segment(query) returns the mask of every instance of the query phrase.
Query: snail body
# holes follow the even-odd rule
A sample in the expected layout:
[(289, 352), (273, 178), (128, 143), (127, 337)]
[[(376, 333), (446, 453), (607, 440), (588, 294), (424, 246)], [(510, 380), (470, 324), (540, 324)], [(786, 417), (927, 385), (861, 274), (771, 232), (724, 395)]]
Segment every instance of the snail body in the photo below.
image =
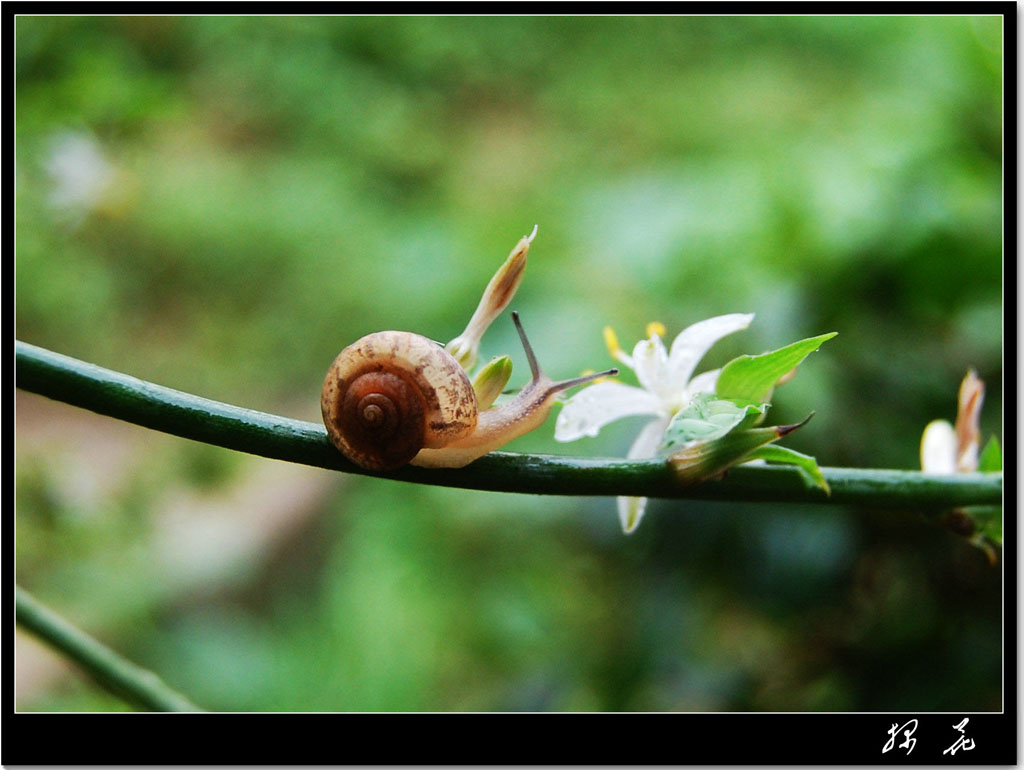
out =
[(331, 441), (351, 461), (370, 470), (392, 470), (408, 463), (428, 467), (459, 468), (543, 424), (559, 392), (616, 371), (612, 370), (554, 383), (540, 369), (516, 313), (512, 313), (533, 374), (529, 383), (509, 403), (480, 411), (474, 388), (456, 359), (435, 342), (412, 332), (385, 331), (367, 335), (341, 351), (332, 364), (324, 381), (321, 397), (323, 418)]

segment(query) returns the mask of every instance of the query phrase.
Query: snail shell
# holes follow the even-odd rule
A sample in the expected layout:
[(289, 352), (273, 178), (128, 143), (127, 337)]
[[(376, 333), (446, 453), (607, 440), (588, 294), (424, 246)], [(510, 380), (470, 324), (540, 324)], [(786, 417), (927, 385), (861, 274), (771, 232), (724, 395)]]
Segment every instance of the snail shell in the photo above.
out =
[(383, 331), (364, 336), (340, 352), (329, 369), (323, 385), (321, 403), (324, 422), (330, 439), (347, 458), (366, 469), (389, 470), (405, 465), (423, 448), (440, 448), (473, 432), (477, 424), (478, 406), (472, 385), (460, 365), (435, 342), (415, 333), (398, 331)]

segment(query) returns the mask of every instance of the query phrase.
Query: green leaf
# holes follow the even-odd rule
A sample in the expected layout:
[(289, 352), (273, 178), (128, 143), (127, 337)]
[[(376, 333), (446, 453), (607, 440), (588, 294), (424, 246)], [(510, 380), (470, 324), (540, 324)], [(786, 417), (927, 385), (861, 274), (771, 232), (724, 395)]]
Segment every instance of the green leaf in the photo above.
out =
[(774, 351), (754, 356), (746, 355), (734, 359), (724, 366), (717, 381), (716, 394), (721, 397), (759, 403), (764, 400), (779, 379), (800, 364), (806, 356), (815, 351), (826, 341), (838, 334), (834, 332), (802, 340)]
[(745, 461), (760, 459), (770, 463), (791, 465), (796, 467), (808, 488), (819, 487), (830, 495), (830, 488), (814, 457), (796, 451), (789, 448), (772, 444), (760, 447), (752, 452)]
[(699, 393), (694, 398), (690, 405), (676, 414), (667, 427), (659, 452), (663, 454), (677, 451), (690, 441), (710, 441), (720, 438), (736, 428), (747, 425), (760, 419), (764, 414), (768, 405), (739, 404), (732, 400), (715, 398), (713, 394)]
[(1003, 515), (1003, 510), (1001, 506), (972, 506), (959, 509), (951, 513), (969, 517), (973, 523), (975, 530), (966, 537), (970, 543), (984, 552), (993, 566), (998, 563), (998, 551), (1003, 545), (1002, 523)]
[(995, 436), (992, 436), (979, 457), (978, 464), (978, 470), (981, 472), (993, 472), (1002, 470), (1002, 464), (1001, 451), (998, 440)]
[(752, 452), (801, 427), (807, 420), (795, 425), (778, 426), (745, 430), (734, 430), (715, 440), (694, 441), (668, 456), (669, 461), (682, 485), (689, 485), (719, 475), (730, 467), (749, 458)]
[(974, 520), (978, 528), (979, 533), (997, 545), (1002, 545), (1002, 506), (973, 506), (964, 509)]

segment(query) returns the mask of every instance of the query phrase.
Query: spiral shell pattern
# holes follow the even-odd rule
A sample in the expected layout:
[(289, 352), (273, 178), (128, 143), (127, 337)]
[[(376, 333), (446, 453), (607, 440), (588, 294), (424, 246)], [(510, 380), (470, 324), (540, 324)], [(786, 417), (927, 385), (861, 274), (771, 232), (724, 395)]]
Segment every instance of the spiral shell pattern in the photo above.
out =
[(437, 344), (423, 336), (409, 332), (385, 331), (365, 336), (343, 350), (331, 365), (324, 382), (321, 401), (322, 413), (329, 437), (343, 454), (358, 465), (371, 470), (390, 470), (406, 464), (423, 448), (440, 448), (471, 433), (477, 424), (477, 401), (471, 383), (458, 363)]

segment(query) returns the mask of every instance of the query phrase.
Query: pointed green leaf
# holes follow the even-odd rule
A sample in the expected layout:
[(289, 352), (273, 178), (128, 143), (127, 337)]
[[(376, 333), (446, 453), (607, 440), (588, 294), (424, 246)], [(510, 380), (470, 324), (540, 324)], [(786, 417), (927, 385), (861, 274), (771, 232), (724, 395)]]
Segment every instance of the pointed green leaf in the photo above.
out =
[(758, 459), (771, 463), (786, 464), (795, 466), (808, 488), (819, 487), (830, 495), (830, 488), (814, 457), (796, 451), (789, 448), (773, 444), (760, 447), (750, 454), (746, 459), (748, 461)]
[(745, 430), (757, 427), (763, 422), (771, 405), (770, 403), (764, 403), (760, 404), (745, 404), (745, 415), (742, 421), (736, 426), (735, 430)]
[(965, 509), (976, 522), (980, 534), (987, 538), (997, 545), (1002, 545), (1002, 506), (973, 506)]
[(826, 341), (838, 334), (834, 332), (802, 340), (774, 351), (755, 356), (745, 355), (732, 360), (723, 367), (716, 384), (716, 394), (721, 397), (754, 402), (762, 401), (780, 378), (800, 364), (806, 356), (815, 351)]
[(992, 436), (979, 457), (978, 464), (978, 470), (982, 472), (1002, 471), (1002, 464), (1001, 451), (998, 440), (995, 436)]
[(719, 475), (730, 467), (749, 458), (750, 454), (758, 448), (770, 443), (802, 426), (806, 421), (793, 425), (732, 431), (720, 438), (708, 441), (694, 441), (669, 456), (669, 460), (681, 484), (688, 485)]
[(663, 454), (677, 451), (690, 441), (710, 441), (720, 438), (740, 426), (758, 420), (763, 414), (768, 405), (738, 404), (734, 400), (718, 399), (713, 394), (699, 393), (694, 398), (690, 405), (676, 414), (667, 427), (659, 452)]

